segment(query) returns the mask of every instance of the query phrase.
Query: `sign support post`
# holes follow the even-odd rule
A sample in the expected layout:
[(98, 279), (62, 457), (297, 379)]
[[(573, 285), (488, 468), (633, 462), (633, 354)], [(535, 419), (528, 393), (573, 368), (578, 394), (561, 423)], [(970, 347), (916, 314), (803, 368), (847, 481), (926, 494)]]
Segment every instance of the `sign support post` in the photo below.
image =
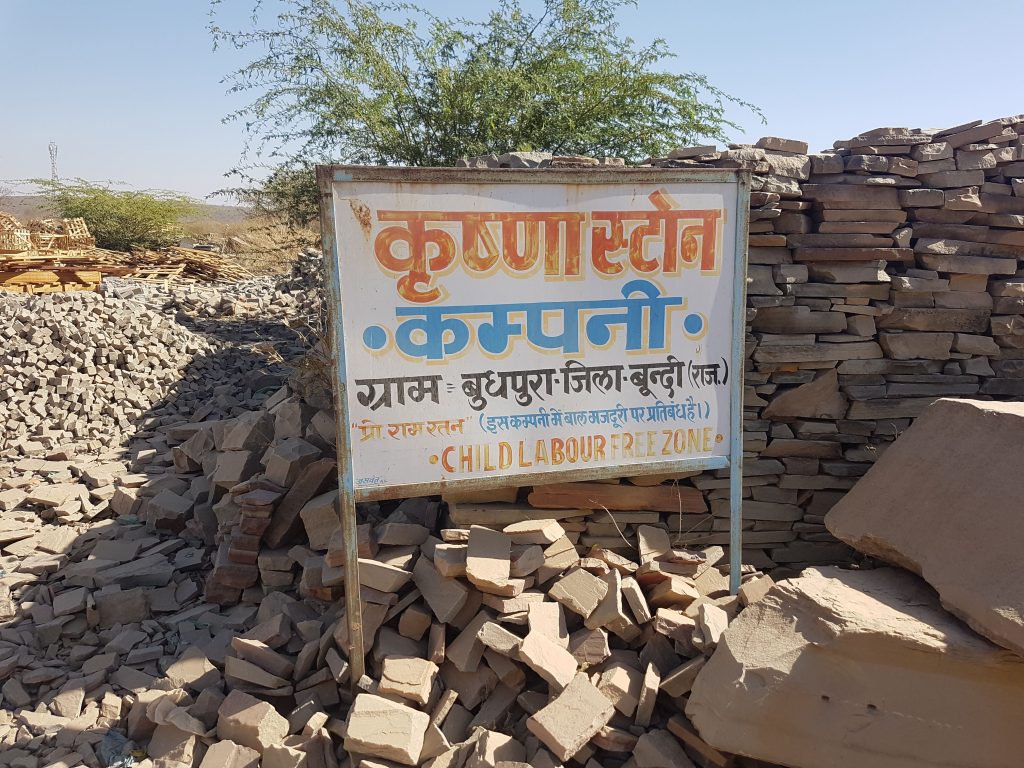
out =
[(730, 522), (730, 572), (729, 576), (730, 594), (737, 595), (741, 581), (742, 559), (742, 481), (743, 459), (743, 401), (745, 360), (747, 251), (750, 187), (750, 175), (742, 175), (739, 179), (739, 191), (735, 225), (737, 258), (733, 300), (731, 362), (733, 374), (730, 385)]
[[(730, 591), (735, 594), (741, 584), (746, 260), (751, 175), (747, 171), (716, 169), (477, 170), (318, 166), (323, 246), (328, 277), (332, 362), (351, 683), (354, 691), (365, 672), (365, 637), (360, 595), (356, 503), (441, 493), (691, 471), (729, 470)], [(678, 516), (708, 512), (701, 498)]]
[(345, 549), (344, 584), (349, 646), (349, 685), (354, 695), (365, 672), (365, 649), (359, 572), (357, 519), (350, 431), (348, 427), (348, 387), (344, 340), (340, 267), (332, 199), (331, 186), (320, 181), (324, 167), (318, 165), (317, 174), (319, 184), (323, 250), (327, 272), (326, 281), (329, 296), (328, 317), (332, 378), (336, 425), (337, 467), (342, 537)]

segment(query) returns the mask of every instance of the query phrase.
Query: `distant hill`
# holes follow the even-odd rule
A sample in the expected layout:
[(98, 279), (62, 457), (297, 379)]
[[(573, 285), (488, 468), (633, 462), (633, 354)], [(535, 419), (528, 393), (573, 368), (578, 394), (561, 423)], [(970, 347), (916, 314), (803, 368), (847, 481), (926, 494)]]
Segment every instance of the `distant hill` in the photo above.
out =
[[(40, 195), (13, 195), (0, 197), (0, 212), (10, 213), (24, 223), (34, 219), (46, 218), (52, 216), (45, 208), (45, 198)], [(188, 224), (200, 222), (207, 222), (221, 224), (234, 224), (244, 221), (248, 214), (248, 209), (236, 206), (204, 204), (199, 204), (199, 211), (196, 216), (186, 219), (183, 223)]]

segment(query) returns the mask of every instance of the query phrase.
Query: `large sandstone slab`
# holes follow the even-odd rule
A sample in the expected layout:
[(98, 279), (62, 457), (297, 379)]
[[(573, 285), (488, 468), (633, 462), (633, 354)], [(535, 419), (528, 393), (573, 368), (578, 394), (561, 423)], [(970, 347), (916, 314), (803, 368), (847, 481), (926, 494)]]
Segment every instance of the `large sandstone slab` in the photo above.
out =
[(1020, 557), (1020, 545), (1024, 532), (1021, 503), (1024, 489), (1024, 404), (942, 399), (935, 402), (882, 456), (844, 498), (826, 515), (826, 525), (833, 534), (862, 552), (893, 562), (919, 574), (937, 590), (944, 606), (993, 641), (1024, 655), (1024, 562)]
[(879, 342), (888, 357), (897, 360), (930, 359), (935, 360), (948, 360), (954, 337), (954, 333), (883, 333), (879, 334)]
[(814, 380), (783, 393), (772, 399), (764, 412), (765, 418), (782, 420), (796, 418), (827, 419), (841, 419), (846, 413), (848, 405), (847, 399), (839, 390), (837, 373), (835, 369), (829, 369)]
[(528, 498), (529, 505), (536, 508), (550, 509), (633, 510), (643, 510), (663, 512), (702, 513), (707, 511), (707, 506), (700, 491), (679, 486), (657, 486), (641, 488), (635, 486), (580, 482), (535, 486)]
[(920, 252), (916, 261), (924, 268), (941, 272), (960, 274), (1011, 275), (1016, 271), (1016, 260), (1011, 258), (993, 258), (955, 254), (941, 254)]
[(579, 751), (611, 718), (615, 710), (611, 701), (589, 681), (585, 674), (580, 673), (551, 701), (527, 720), (527, 729), (543, 743), (555, 756), (564, 761)]
[(429, 724), (429, 716), (425, 713), (383, 697), (361, 692), (356, 698), (349, 714), (345, 738), (345, 748), (350, 752), (363, 753), (379, 757), (405, 765), (416, 765), (419, 761), (427, 728)]
[(1024, 246), (964, 241), (951, 239), (941, 239), (920, 237), (913, 248), (917, 253), (955, 256), (970, 256), (990, 258), (1018, 259), (1024, 256)]
[(818, 202), (827, 208), (850, 209), (899, 209), (900, 205), (896, 189), (839, 185), (804, 184), (802, 189), (803, 197)]
[(793, 249), (793, 257), (795, 262), (807, 262), (826, 261), (830, 262), (851, 261), (873, 261), (880, 260), (888, 262), (915, 262), (914, 250), (907, 248), (863, 247), (798, 247)]
[(769, 307), (759, 308), (752, 323), (753, 331), (780, 334), (824, 333), (843, 333), (846, 327), (846, 316), (839, 312), (812, 311), (808, 306), (795, 306)]
[(969, 631), (941, 609), (929, 587), (911, 574), (893, 569), (852, 571), (823, 567), (806, 569), (801, 577), (780, 582), (760, 601), (747, 608), (726, 630), (714, 655), (697, 676), (685, 710), (703, 739), (718, 749), (798, 768), (834, 768), (838, 766), (870, 766), (874, 768), (921, 768), (939, 766), (966, 768), (1004, 768), (1017, 765), (1024, 745), (1024, 661)]
[(756, 349), (753, 356), (755, 361), (766, 363), (803, 362), (882, 358), (882, 350), (876, 342), (828, 343), (781, 345), (762, 345)]
[(847, 419), (854, 420), (866, 420), (912, 418), (917, 418), (935, 401), (935, 397), (908, 397), (906, 398), (890, 398), (852, 402), (847, 413)]
[(938, 332), (947, 331), (965, 333), (984, 333), (988, 331), (990, 314), (987, 310), (915, 308), (904, 309), (896, 308), (886, 315), (881, 316), (877, 322), (879, 329), (898, 329), (915, 331)]

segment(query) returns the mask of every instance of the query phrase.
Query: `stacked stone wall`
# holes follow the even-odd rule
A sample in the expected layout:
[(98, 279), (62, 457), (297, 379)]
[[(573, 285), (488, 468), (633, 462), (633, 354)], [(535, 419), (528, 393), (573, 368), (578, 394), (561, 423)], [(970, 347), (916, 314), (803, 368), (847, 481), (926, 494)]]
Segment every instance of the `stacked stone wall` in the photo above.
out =
[[(766, 137), (751, 145), (683, 148), (646, 162), (646, 166), (749, 168), (753, 173), (749, 244), (746, 386), (744, 396), (744, 511), (748, 560), (762, 567), (845, 561), (853, 552), (826, 532), (822, 517), (923, 410), (937, 398), (1020, 399), (1024, 396), (1024, 160), (1024, 114), (986, 122), (978, 121), (942, 130), (879, 128), (836, 143), (832, 150), (811, 154), (803, 141)], [(673, 479), (684, 496), (701, 490), (713, 517), (687, 525), (686, 542), (697, 545), (727, 542), (728, 471)], [(612, 159), (561, 158), (532, 154), (476, 157), (464, 164), (471, 167), (561, 167), (617, 163)]]

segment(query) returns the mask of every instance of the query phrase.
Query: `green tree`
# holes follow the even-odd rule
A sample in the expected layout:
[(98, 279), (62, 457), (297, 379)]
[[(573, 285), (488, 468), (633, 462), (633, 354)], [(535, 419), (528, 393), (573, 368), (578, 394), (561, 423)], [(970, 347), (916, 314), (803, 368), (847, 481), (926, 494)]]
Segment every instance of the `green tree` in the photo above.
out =
[(249, 207), (256, 216), (282, 220), (293, 228), (305, 227), (316, 221), (319, 215), (319, 196), (315, 175), (315, 163), (296, 158), (274, 168), (265, 180), (259, 181), (252, 178), (243, 170), (237, 168), (234, 173), (253, 183), (248, 186), (227, 190), (243, 204)]
[(318, 162), (450, 166), (459, 158), (483, 153), (537, 150), (561, 154), (611, 155), (636, 160), (705, 138), (725, 140), (726, 129), (738, 127), (725, 117), (728, 102), (761, 114), (757, 108), (718, 89), (702, 74), (667, 72), (663, 64), (673, 56), (663, 39), (644, 46), (621, 34), (615, 14), (634, 0), (545, 0), (537, 15), (524, 10), (522, 0), (502, 0), (483, 22), (441, 18), (414, 4), (356, 0), (280, 0), (275, 19), (261, 26), (258, 2), (251, 30), (227, 30), (217, 23), (218, 0), (212, 0), (214, 42), (257, 52), (256, 59), (227, 77), (230, 93), (253, 93), (253, 101), (225, 119), (242, 121), (249, 136), (246, 154), (235, 173), (252, 183), (256, 155), (276, 170), (267, 183), (241, 190), (241, 196), (258, 207), (281, 210), (298, 224), (316, 213), (312, 166)]
[(84, 218), (99, 247), (115, 250), (129, 250), (133, 248), (156, 248), (174, 244), (182, 236), (181, 219), (197, 212), (197, 203), (186, 196), (162, 190), (126, 191), (113, 190), (110, 186), (77, 179), (72, 182), (35, 180), (46, 198), (47, 208), (61, 218)]

